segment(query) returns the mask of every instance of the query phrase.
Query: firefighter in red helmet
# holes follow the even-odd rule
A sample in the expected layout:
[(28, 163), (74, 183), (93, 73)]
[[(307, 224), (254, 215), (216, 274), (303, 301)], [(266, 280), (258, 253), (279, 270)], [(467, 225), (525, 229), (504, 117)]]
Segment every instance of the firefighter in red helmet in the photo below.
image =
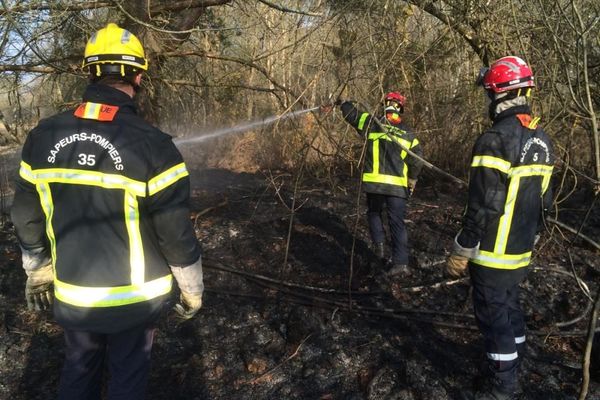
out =
[(404, 222), (407, 201), (415, 187), (422, 165), (420, 161), (408, 155), (402, 146), (419, 155), (422, 153), (419, 141), (402, 119), (406, 98), (398, 92), (390, 92), (385, 95), (383, 107), (383, 117), (374, 117), (364, 110), (360, 110), (350, 101), (342, 102), (340, 106), (343, 117), (351, 125), (367, 140), (362, 178), (362, 186), (366, 194), (368, 208), (367, 213), (370, 233), (374, 250), (377, 256), (385, 260), (385, 245), (386, 239), (382, 216), (383, 211), (387, 208), (388, 224), (391, 235), (391, 262), (387, 275), (402, 275), (408, 273), (409, 254), (407, 233)]
[(455, 237), (452, 253), (447, 261), (447, 272), (453, 276), (461, 276), (468, 268), (473, 288), (473, 308), (478, 325), (484, 337), (484, 345), (488, 362), (486, 370), (487, 384), (473, 392), (469, 392), (467, 398), (482, 400), (504, 400), (513, 398), (517, 390), (517, 372), (524, 353), (526, 337), (526, 325), (519, 301), (519, 284), (525, 279), (534, 244), (545, 211), (551, 207), (552, 197), (550, 184), (554, 160), (553, 150), (551, 141), (539, 124), (539, 118), (532, 118), (529, 100), (534, 83), (534, 77), (529, 66), (520, 57), (508, 56), (495, 61), (490, 67), (481, 70), (477, 83), (483, 87), (490, 100), (489, 110), (492, 126), (479, 136), (473, 148), (468, 193), (468, 202), (461, 229)]

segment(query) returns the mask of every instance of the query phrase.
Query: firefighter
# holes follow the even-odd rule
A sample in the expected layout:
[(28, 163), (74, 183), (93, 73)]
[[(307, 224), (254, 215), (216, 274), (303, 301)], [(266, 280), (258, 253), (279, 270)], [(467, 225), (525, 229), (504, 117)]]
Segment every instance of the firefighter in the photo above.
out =
[(174, 310), (181, 318), (191, 318), (201, 308), (203, 289), (201, 251), (189, 217), (189, 179), (186, 167), (170, 136), (153, 127), (136, 114), (133, 98), (148, 67), (142, 45), (135, 35), (111, 23), (92, 35), (85, 48), (83, 67), (89, 71), (90, 82), (78, 107), (43, 120), (28, 135), (22, 151), (22, 158), (11, 215), (22, 251), (23, 266), (28, 277), (25, 292), (29, 309), (44, 310), (52, 305), (55, 318), (64, 329), (65, 359), (58, 391), (58, 399), (100, 399), (104, 359), (106, 358), (110, 376), (107, 389), (108, 399), (143, 399), (148, 377), (155, 322), (170, 292), (174, 275), (181, 293)]
[(483, 335), (487, 358), (486, 375), (491, 378), (486, 386), (477, 393), (469, 393), (470, 398), (491, 400), (512, 399), (517, 389), (517, 371), (525, 348), (526, 330), (524, 316), (519, 303), (519, 284), (525, 279), (538, 229), (545, 210), (550, 209), (552, 198), (550, 183), (554, 160), (552, 142), (538, 123), (539, 118), (532, 118), (529, 100), (535, 79), (529, 66), (520, 57), (508, 56), (495, 61), (490, 68), (483, 68), (477, 81), (484, 89), (490, 101), (489, 110), (492, 126), (479, 136), (473, 148), (467, 206), (461, 229), (455, 238), (452, 252), (447, 261), (447, 272), (453, 276), (461, 276), (468, 268), (473, 288), (473, 308), (478, 325)]
[(409, 258), (407, 230), (404, 223), (407, 201), (414, 190), (422, 165), (418, 160), (410, 156), (403, 148), (408, 149), (418, 155), (423, 154), (418, 140), (402, 119), (406, 98), (398, 92), (390, 92), (384, 97), (383, 116), (378, 118), (363, 110), (359, 110), (351, 101), (341, 102), (340, 106), (343, 117), (362, 136), (367, 140), (362, 178), (362, 187), (366, 193), (368, 222), (373, 248), (379, 258), (385, 261), (385, 232), (382, 217), (383, 209), (387, 209), (388, 224), (391, 235), (391, 266), (388, 272), (390, 276), (407, 274)]

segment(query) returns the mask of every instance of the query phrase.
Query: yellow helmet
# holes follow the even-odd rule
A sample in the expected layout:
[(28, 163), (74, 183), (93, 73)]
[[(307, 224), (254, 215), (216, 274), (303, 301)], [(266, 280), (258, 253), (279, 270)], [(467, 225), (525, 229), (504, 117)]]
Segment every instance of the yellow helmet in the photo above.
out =
[[(85, 48), (84, 57), (82, 68), (90, 67), (90, 72), (95, 73), (96, 77), (105, 74), (118, 74), (122, 76), (142, 70), (147, 70), (148, 64), (142, 44), (135, 35), (113, 23), (109, 23), (106, 27), (94, 33), (88, 41)], [(96, 65), (95, 71), (91, 66)]]

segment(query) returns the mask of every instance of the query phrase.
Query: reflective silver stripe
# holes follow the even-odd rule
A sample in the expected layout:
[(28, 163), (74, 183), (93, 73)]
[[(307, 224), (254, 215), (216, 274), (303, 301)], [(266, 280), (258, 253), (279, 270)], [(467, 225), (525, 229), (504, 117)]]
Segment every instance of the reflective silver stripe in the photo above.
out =
[(148, 190), (150, 195), (153, 195), (174, 183), (180, 179), (185, 177), (189, 175), (189, 174), (184, 163), (180, 163), (170, 168), (162, 173), (151, 179), (148, 183)]
[(515, 337), (515, 342), (516, 344), (520, 344), (525, 343), (526, 339), (526, 336), (522, 336), (518, 337)]
[(492, 360), (497, 361), (510, 361), (515, 360), (518, 358), (518, 354), (519, 353), (516, 352), (508, 354), (492, 353), (487, 353), (487, 357)]
[(121, 189), (129, 191), (138, 196), (145, 196), (146, 192), (146, 186), (144, 182), (136, 181), (121, 175), (113, 174), (106, 174), (101, 172), (72, 169), (41, 169), (32, 171), (36, 183), (42, 182), (76, 184), (97, 186), (110, 189)]

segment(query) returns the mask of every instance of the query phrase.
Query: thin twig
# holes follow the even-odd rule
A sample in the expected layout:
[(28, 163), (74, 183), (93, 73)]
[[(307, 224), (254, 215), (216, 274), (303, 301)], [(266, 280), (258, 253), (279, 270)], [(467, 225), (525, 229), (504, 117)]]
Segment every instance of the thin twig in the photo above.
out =
[(249, 382), (250, 384), (254, 384), (259, 382), (271, 374), (278, 369), (284, 364), (288, 361), (297, 356), (300, 350), (303, 345), (313, 334), (311, 333), (304, 338), (296, 348), (295, 351), (284, 360), (270, 370), (266, 372), (262, 375), (256, 378)]
[(599, 312), (600, 308), (600, 289), (596, 292), (596, 297), (591, 317), (589, 321), (589, 326), (587, 334), (587, 339), (586, 346), (582, 363), (583, 375), (581, 387), (579, 396), (579, 400), (584, 400), (587, 395), (589, 384), (590, 376), (589, 372), (590, 358), (594, 338), (596, 331), (596, 326)]
[(400, 291), (406, 291), (412, 293), (419, 292), (425, 289), (434, 289), (445, 286), (451, 286), (456, 284), (465, 282), (465, 281), (469, 280), (469, 277), (463, 277), (465, 278), (455, 279), (456, 280), (443, 281), (428, 285), (417, 286), (404, 288), (400, 288)]

